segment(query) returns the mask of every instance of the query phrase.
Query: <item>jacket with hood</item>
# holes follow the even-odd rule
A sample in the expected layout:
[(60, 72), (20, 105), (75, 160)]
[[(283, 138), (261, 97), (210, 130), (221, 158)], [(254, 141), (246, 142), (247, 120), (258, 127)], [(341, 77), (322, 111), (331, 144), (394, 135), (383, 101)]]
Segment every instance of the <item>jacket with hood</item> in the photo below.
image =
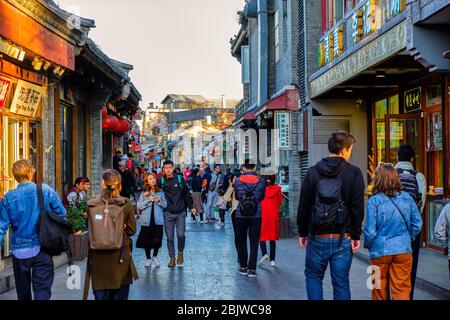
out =
[(300, 237), (305, 237), (316, 234), (326, 234), (330, 233), (339, 234), (342, 232), (342, 225), (317, 226), (310, 223), (312, 210), (315, 202), (317, 187), (319, 182), (322, 177), (335, 177), (341, 173), (342, 186), (341, 188), (342, 198), (348, 210), (348, 221), (344, 228), (344, 233), (350, 233), (352, 240), (360, 240), (363, 219), (364, 217), (364, 194), (365, 186), (363, 176), (361, 170), (357, 167), (350, 164), (341, 157), (329, 157), (323, 159), (309, 169), (302, 184), (297, 219), (298, 228)]
[(265, 197), (261, 203), (262, 213), (262, 223), (261, 230), (260, 241), (272, 241), (279, 240), (279, 214), (281, 205), (283, 201), (283, 195), (282, 197), (281, 187), (277, 185), (270, 185), (266, 187)]
[(250, 190), (258, 203), (257, 211), (254, 216), (248, 217), (241, 215), (239, 206), (237, 207), (236, 216), (238, 218), (261, 218), (261, 202), (264, 198), (265, 194), (266, 184), (264, 180), (257, 177), (255, 172), (246, 172), (236, 179), (234, 188), (236, 200), (240, 201)]

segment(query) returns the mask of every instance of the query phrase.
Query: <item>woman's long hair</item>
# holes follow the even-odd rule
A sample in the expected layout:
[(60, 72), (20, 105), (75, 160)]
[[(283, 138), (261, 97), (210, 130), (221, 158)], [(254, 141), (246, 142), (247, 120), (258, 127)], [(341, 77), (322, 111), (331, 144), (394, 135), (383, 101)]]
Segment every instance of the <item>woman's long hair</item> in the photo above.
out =
[(372, 193), (375, 194), (381, 192), (385, 194), (389, 197), (393, 197), (402, 190), (402, 186), (398, 176), (397, 170), (395, 168), (392, 164), (382, 163), (376, 168), (372, 182)]
[(152, 192), (152, 188), (149, 183), (149, 178), (150, 176), (154, 177), (155, 180), (158, 181), (157, 176), (153, 173), (147, 173), (144, 177), (144, 185), (145, 183), (144, 190), (146, 192), (150, 192), (157, 193), (161, 191), (161, 190), (156, 183), (155, 187), (154, 185), (154, 189)]
[(112, 198), (116, 198), (120, 197), (121, 189), (122, 191), (121, 180), (121, 176), (119, 172), (115, 170), (111, 169), (108, 169), (103, 172), (102, 178), (104, 182), (105, 186), (102, 191), (102, 198), (107, 200)]

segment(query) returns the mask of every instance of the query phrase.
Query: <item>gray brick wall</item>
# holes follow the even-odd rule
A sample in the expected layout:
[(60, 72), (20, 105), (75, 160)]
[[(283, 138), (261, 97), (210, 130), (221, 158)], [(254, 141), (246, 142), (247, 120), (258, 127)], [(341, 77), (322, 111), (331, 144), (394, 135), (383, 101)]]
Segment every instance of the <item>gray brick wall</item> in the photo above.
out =
[(43, 108), (42, 113), (43, 114), (42, 125), (42, 139), (43, 147), (40, 151), (43, 155), (43, 182), (54, 188), (56, 183), (55, 178), (55, 135), (56, 131), (55, 124), (55, 96), (54, 94), (55, 86), (51, 85), (45, 91), (42, 104)]
[(101, 192), (101, 183), (103, 167), (102, 164), (103, 149), (102, 144), (103, 139), (102, 132), (102, 108), (108, 100), (112, 92), (102, 91), (99, 90), (90, 96), (90, 123), (91, 145), (91, 187), (93, 196), (98, 196)]

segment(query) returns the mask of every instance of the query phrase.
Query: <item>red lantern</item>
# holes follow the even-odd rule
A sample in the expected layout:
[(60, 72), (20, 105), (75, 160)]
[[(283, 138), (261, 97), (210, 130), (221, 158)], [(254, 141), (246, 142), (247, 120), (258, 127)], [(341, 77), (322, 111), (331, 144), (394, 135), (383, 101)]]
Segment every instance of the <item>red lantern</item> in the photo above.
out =
[(102, 109), (102, 117), (103, 119), (107, 117), (107, 114), (108, 110), (106, 106), (105, 105)]
[(131, 125), (128, 120), (124, 119), (120, 119), (119, 121), (119, 125), (117, 131), (119, 133), (125, 133), (131, 130)]
[(119, 126), (119, 121), (117, 117), (111, 115), (107, 115), (103, 120), (102, 125), (103, 130), (108, 131), (115, 132), (118, 130)]

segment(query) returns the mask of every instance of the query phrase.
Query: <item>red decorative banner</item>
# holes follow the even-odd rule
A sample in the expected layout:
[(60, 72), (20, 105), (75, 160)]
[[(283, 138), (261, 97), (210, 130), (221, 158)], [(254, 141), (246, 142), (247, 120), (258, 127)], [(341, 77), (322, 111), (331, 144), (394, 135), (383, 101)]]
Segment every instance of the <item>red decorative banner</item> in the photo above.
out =
[(6, 102), (6, 100), (8, 96), (9, 91), (11, 87), (12, 80), (11, 79), (0, 76), (0, 111), (2, 110)]

